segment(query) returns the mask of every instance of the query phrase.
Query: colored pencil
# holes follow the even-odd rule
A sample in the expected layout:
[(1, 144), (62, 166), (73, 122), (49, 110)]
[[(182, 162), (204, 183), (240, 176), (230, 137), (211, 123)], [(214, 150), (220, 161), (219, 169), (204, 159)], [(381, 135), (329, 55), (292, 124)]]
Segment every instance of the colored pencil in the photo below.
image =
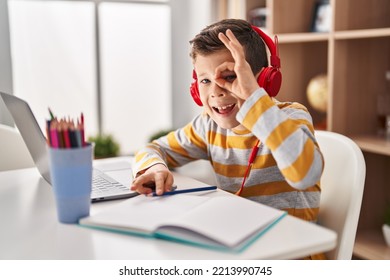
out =
[(52, 142), (51, 141), (51, 146), (54, 148), (59, 148), (59, 142), (57, 130), (57, 122), (56, 120), (52, 120), (50, 126), (50, 138)]
[(69, 117), (58, 120), (57, 119), (49, 108), (50, 119), (46, 121), (47, 144), (54, 148), (66, 148), (64, 149), (85, 147), (86, 145), (84, 130), (84, 116), (82, 112), (79, 120), (78, 118), (75, 125), (75, 121)]

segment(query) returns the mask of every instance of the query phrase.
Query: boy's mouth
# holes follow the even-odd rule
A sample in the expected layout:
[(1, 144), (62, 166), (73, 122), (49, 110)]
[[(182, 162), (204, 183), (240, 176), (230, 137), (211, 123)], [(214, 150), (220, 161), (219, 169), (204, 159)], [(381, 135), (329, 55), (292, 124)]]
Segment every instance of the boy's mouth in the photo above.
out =
[(232, 111), (236, 104), (228, 104), (230, 105), (220, 106), (214, 107), (214, 106), (212, 107), (214, 111), (215, 111), (219, 114), (228, 114)]

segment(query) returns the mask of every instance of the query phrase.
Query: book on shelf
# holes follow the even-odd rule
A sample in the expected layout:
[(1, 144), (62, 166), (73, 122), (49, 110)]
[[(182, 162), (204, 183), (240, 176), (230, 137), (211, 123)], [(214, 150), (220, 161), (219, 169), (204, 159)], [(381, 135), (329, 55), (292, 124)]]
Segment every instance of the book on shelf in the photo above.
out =
[(213, 196), (180, 194), (172, 196), (150, 197), (141, 195), (119, 203), (108, 209), (80, 220), (79, 224), (86, 227), (133, 235), (158, 238), (213, 249), (240, 252), (248, 247), (263, 234), (287, 214), (285, 212), (233, 195)]

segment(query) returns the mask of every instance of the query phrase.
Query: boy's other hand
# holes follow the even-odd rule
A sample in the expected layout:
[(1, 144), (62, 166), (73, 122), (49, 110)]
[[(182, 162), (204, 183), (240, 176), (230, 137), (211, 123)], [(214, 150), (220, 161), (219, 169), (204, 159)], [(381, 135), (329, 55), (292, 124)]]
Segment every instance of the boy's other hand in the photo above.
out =
[(131, 190), (135, 190), (141, 194), (149, 194), (155, 191), (157, 195), (162, 195), (165, 191), (170, 191), (174, 181), (172, 174), (166, 166), (162, 164), (156, 164), (147, 169), (143, 174), (135, 178), (132, 183)]
[[(252, 72), (251, 68), (249, 64), (245, 59), (245, 54), (244, 49), (233, 33), (229, 28), (225, 34), (219, 33), (218, 38), (223, 42), (226, 47), (230, 52), (235, 62), (225, 62), (218, 66), (215, 71), (215, 75), (216, 83), (221, 87), (231, 92), (238, 97), (245, 100), (257, 89), (259, 88), (256, 78)], [(227, 71), (231, 71), (235, 72), (236, 76), (235, 80), (231, 81), (224, 79), (222, 74)]]

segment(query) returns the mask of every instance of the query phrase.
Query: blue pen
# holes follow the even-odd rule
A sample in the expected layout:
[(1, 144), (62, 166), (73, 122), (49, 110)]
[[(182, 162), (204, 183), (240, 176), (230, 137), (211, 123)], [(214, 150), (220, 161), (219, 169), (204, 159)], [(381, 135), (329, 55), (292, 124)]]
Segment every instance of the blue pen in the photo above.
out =
[(203, 191), (216, 190), (217, 188), (217, 186), (208, 186), (206, 187), (195, 188), (189, 189), (177, 190), (166, 192), (161, 195), (157, 195), (156, 192), (154, 192), (147, 195), (149, 196), (161, 196), (172, 195), (186, 193), (198, 192)]

